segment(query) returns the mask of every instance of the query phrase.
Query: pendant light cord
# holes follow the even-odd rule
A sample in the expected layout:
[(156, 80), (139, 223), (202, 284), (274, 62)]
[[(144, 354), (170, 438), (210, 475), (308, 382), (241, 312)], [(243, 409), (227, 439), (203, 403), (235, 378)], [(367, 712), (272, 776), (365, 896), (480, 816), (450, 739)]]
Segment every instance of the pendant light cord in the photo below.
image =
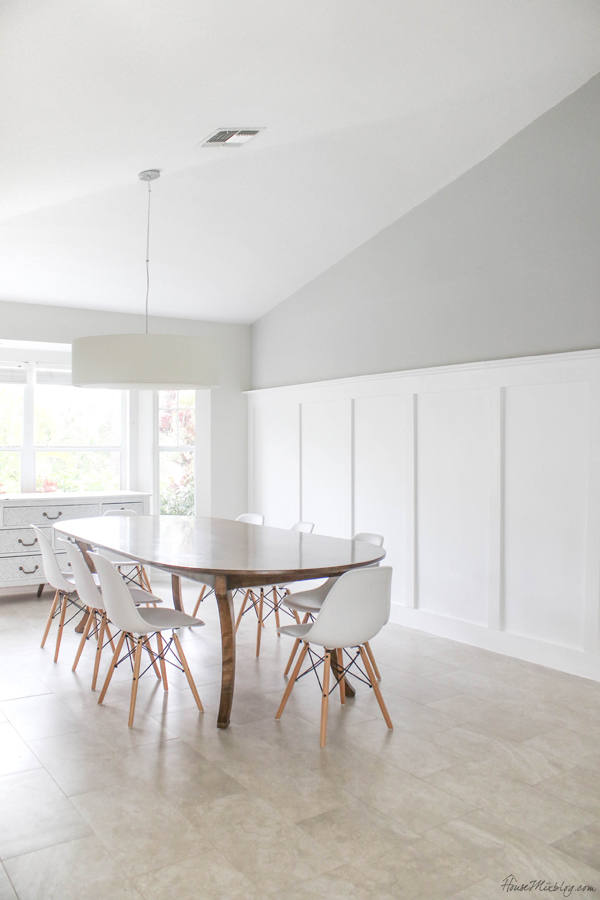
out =
[(149, 299), (150, 279), (149, 259), (150, 237), (150, 216), (151, 194), (151, 183), (149, 179), (147, 182), (148, 190), (148, 201), (147, 226), (146, 261), (146, 288), (145, 311), (145, 333), (148, 334)]

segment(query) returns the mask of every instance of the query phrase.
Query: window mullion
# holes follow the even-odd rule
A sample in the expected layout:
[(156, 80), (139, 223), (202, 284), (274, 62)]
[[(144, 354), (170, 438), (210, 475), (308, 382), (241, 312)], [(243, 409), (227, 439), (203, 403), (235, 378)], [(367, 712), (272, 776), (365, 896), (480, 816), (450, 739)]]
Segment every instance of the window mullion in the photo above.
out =
[(21, 492), (35, 492), (35, 461), (34, 438), (34, 418), (35, 384), (36, 380), (35, 363), (27, 363), (27, 380), (24, 390), (23, 413), (23, 446), (21, 460)]

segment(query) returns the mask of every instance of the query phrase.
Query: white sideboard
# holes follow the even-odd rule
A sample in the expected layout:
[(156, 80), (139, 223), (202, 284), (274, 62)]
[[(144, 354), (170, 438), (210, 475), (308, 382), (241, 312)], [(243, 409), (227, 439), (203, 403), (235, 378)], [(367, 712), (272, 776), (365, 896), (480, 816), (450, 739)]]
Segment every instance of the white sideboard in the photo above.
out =
[(0, 589), (28, 585), (39, 585), (45, 582), (43, 567), (37, 539), (31, 525), (39, 526), (50, 541), (54, 541), (52, 525), (58, 521), (103, 515), (109, 509), (131, 509), (141, 515), (149, 513), (150, 494), (131, 491), (115, 491), (111, 492), (91, 492), (17, 493), (0, 495)]

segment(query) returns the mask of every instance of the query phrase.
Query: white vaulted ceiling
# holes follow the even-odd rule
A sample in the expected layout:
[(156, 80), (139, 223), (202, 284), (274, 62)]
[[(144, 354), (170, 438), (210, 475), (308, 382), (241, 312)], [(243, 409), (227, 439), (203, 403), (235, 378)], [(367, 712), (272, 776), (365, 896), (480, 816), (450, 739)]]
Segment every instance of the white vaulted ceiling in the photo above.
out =
[[(0, 299), (143, 313), (146, 188), (136, 177), (141, 169), (161, 168), (162, 178), (153, 184), (151, 313), (249, 323), (479, 161), (600, 71), (600, 5), (594, 0), (165, 0), (7, 0), (0, 4), (0, 125), (3, 134), (0, 167)], [(200, 149), (199, 143), (217, 128), (238, 126), (267, 129), (243, 148)]]

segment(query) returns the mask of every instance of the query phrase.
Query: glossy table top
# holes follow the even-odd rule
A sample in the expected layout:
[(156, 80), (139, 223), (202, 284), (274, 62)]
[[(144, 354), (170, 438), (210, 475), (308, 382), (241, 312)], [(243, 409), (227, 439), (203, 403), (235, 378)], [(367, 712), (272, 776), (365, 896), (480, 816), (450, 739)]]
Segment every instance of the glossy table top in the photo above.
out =
[(147, 564), (199, 580), (204, 576), (228, 575), (231, 586), (265, 584), (341, 574), (349, 569), (374, 563), (385, 557), (385, 550), (366, 543), (264, 526), (251, 525), (226, 519), (180, 516), (115, 516), (69, 520), (53, 526), (56, 531), (86, 543), (114, 551)]

